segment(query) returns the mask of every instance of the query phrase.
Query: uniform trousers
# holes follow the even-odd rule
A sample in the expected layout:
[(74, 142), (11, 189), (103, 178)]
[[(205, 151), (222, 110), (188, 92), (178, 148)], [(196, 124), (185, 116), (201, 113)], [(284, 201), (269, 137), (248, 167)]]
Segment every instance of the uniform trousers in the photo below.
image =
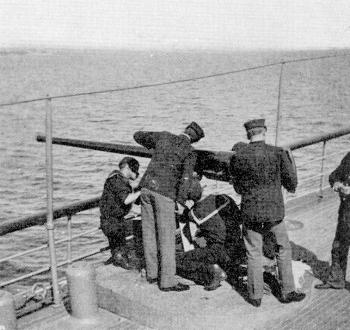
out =
[(142, 226), (142, 234), (147, 278), (152, 279), (159, 278), (159, 284), (161, 288), (171, 287), (177, 284), (175, 277), (176, 272), (175, 251), (175, 233), (176, 229), (175, 212), (175, 202), (171, 199), (148, 189), (142, 187), (141, 192), (141, 204)]
[(212, 274), (210, 268), (212, 264), (219, 264), (223, 269), (229, 261), (229, 257), (226, 252), (224, 244), (215, 243), (205, 247), (200, 247), (190, 251), (178, 253), (176, 256), (176, 261), (177, 271), (179, 275), (184, 277), (190, 279), (199, 284), (209, 284), (212, 279)]
[(345, 283), (347, 264), (348, 255), (350, 243), (350, 199), (341, 201), (339, 209), (338, 218), (338, 222), (335, 237), (332, 245), (332, 249), (331, 253), (332, 257), (331, 271), (327, 281), (330, 284), (334, 287), (339, 288), (345, 288)]
[(281, 284), (281, 288), (282, 294), (287, 294), (295, 290), (294, 281), (292, 270), (291, 257), (291, 247), (285, 225), (283, 221), (279, 221), (277, 222), (249, 223), (244, 224), (243, 229), (244, 240), (247, 252), (248, 265), (248, 294), (251, 299), (262, 299), (264, 291), (263, 270), (262, 258), (263, 256), (263, 236), (271, 232), (275, 237), (277, 246), (276, 251), (277, 264), (279, 277)]
[(114, 252), (119, 251), (126, 248), (126, 227), (124, 218), (109, 218), (107, 219), (101, 219), (101, 228), (103, 232), (108, 239), (110, 248), (112, 254), (112, 256)]

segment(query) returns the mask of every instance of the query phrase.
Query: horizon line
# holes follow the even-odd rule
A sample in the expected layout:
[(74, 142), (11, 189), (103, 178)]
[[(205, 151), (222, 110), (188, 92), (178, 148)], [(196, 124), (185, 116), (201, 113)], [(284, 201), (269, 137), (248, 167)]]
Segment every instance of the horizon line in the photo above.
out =
[(305, 47), (238, 47), (213, 47), (197, 46), (193, 47), (187, 46), (135, 46), (103, 46), (87, 45), (83, 46), (67, 45), (32, 44), (25, 45), (0, 45), (0, 50), (34, 50), (32, 49), (41, 50), (99, 50), (122, 51), (329, 51), (350, 50), (350, 46), (321, 46), (317, 47), (313, 46)]

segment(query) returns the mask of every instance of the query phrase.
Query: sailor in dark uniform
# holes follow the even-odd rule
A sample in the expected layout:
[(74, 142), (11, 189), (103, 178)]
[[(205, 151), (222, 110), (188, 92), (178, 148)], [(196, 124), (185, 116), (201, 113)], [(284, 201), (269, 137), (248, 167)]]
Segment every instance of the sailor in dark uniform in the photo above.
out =
[(129, 258), (126, 243), (126, 226), (124, 217), (128, 214), (132, 206), (132, 203), (136, 201), (140, 195), (140, 191), (134, 192), (130, 184), (130, 180), (133, 181), (138, 177), (139, 163), (135, 158), (129, 157), (124, 157), (119, 163), (119, 169), (112, 172), (108, 177), (105, 182), (103, 191), (99, 205), (101, 217), (101, 229), (108, 239), (112, 257), (106, 263), (112, 263), (127, 269), (130, 269)]
[(175, 203), (179, 213), (184, 212), (190, 180), (196, 164), (196, 155), (191, 144), (200, 140), (205, 135), (202, 129), (197, 123), (192, 122), (181, 135), (175, 135), (166, 131), (158, 132), (137, 131), (134, 135), (135, 141), (148, 149), (153, 149), (152, 158), (140, 183), (141, 191), (142, 230), (147, 279), (149, 283), (158, 282), (161, 291), (181, 291), (188, 290), (190, 286), (177, 282), (175, 276), (176, 272), (175, 251), (175, 232), (176, 228), (175, 213)]
[(347, 262), (350, 243), (350, 153), (348, 153), (342, 160), (340, 164), (329, 176), (329, 182), (334, 191), (338, 192), (340, 197), (340, 204), (338, 214), (338, 222), (335, 237), (332, 245), (332, 249), (331, 253), (332, 257), (331, 271), (326, 282), (315, 286), (318, 289), (343, 289), (345, 285)]
[(214, 290), (220, 286), (220, 282), (226, 279), (227, 275), (222, 268), (227, 269), (231, 266), (231, 259), (229, 253), (235, 258), (240, 254), (244, 253), (243, 241), (241, 236), (240, 223), (240, 212), (233, 199), (228, 196), (223, 194), (217, 195), (209, 195), (201, 200), (202, 190), (199, 180), (194, 179), (191, 183), (191, 188), (187, 198), (195, 202), (193, 207), (184, 214), (180, 220), (185, 222), (189, 225), (188, 221), (195, 223), (197, 227), (197, 231), (193, 240), (194, 249), (186, 252), (178, 253), (176, 259), (177, 271), (179, 275), (190, 279), (199, 284), (203, 284), (206, 290)]
[(295, 191), (297, 184), (297, 175), (292, 162), (284, 149), (266, 144), (265, 140), (266, 128), (264, 119), (257, 119), (244, 123), (250, 144), (240, 146), (231, 160), (230, 169), (235, 190), (242, 196), (241, 207), (241, 212), (243, 220), (243, 234), (247, 251), (248, 265), (248, 301), (255, 307), (260, 306), (263, 297), (264, 287), (262, 264), (263, 250), (263, 237), (271, 232), (275, 236), (277, 247), (277, 264), (282, 287), (282, 292), (280, 300), (283, 304), (304, 299), (305, 294), (295, 292), (291, 261), (291, 248), (284, 222), (284, 203), (282, 193), (282, 186), (291, 192)]

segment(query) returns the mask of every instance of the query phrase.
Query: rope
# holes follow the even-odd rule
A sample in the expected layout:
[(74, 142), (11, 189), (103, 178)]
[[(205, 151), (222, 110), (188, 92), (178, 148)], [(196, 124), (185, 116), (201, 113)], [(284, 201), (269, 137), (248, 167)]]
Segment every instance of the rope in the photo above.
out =
[(84, 92), (68, 94), (42, 97), (24, 100), (13, 102), (1, 103), (0, 107), (4, 107), (16, 105), (36, 102), (41, 101), (67, 98), (83, 96), (102, 94), (126, 91), (140, 89), (151, 88), (156, 87), (176, 84), (190, 82), (230, 75), (274, 66), (289, 63), (293, 63), (309, 61), (325, 59), (330, 58), (341, 57), (345, 57), (350, 56), (350, 54), (335, 54), (333, 55), (328, 55), (316, 57), (309, 58), (305, 58), (290, 60), (286, 60), (278, 62), (246, 68), (230, 71), (208, 75), (165, 82), (161, 82), (157, 83), (140, 85), (136, 86), (126, 87), (96, 91)]
[(48, 291), (48, 290), (52, 286), (48, 286), (41, 282), (38, 282), (33, 285), (29, 291), (27, 291), (20, 293), (20, 304), (16, 304), (16, 308), (17, 310), (23, 308), (29, 302), (32, 300), (36, 302), (44, 301), (47, 295)]

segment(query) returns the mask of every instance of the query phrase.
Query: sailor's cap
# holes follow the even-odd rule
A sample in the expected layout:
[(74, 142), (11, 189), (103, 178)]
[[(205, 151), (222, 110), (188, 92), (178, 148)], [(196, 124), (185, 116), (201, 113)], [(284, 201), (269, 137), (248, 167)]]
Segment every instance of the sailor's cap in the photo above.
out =
[(190, 134), (194, 141), (198, 141), (205, 136), (203, 129), (195, 122), (193, 121), (186, 127), (185, 131), (190, 130), (192, 130), (195, 136), (192, 136), (192, 134)]
[(248, 121), (244, 123), (244, 126), (247, 131), (251, 129), (256, 128), (262, 127), (266, 129), (265, 123), (265, 119), (254, 119), (249, 121)]

